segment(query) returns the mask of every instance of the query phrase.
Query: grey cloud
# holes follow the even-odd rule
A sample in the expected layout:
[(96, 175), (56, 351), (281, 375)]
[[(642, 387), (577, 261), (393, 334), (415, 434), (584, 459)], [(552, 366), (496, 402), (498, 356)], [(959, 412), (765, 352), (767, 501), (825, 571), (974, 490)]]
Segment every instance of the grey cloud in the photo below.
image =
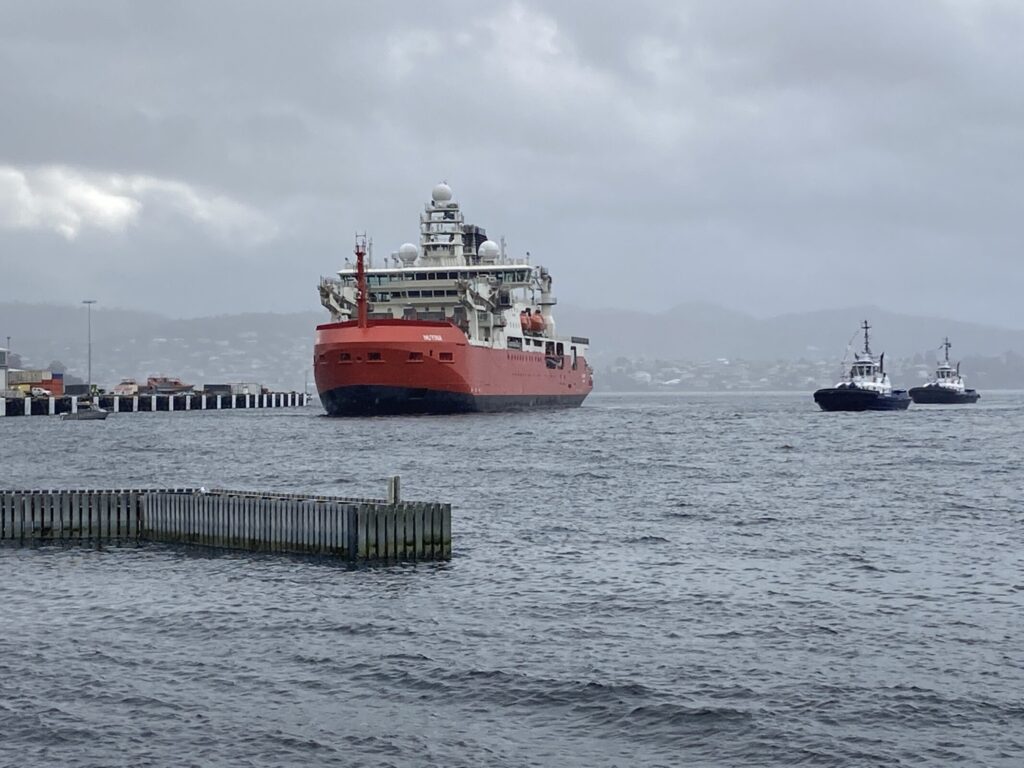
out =
[[(1024, 168), (1024, 96), (1017, 85), (1024, 9), (1005, 2), (803, 2), (594, 4), (576, 0), (565, 3), (345, 3), (19, 4), (8, 7), (0, 33), (0, 164), (25, 172), (56, 165), (87, 174), (116, 174), (187, 186), (253, 211), (273, 224), (275, 237), (232, 242), (157, 200), (124, 232), (91, 232), (70, 242), (52, 232), (0, 229), (0, 247), (72, 272), (88, 257), (132, 264), (109, 275), (87, 273), (59, 290), (20, 265), (3, 283), (3, 299), (76, 299), (83, 289), (108, 291), (112, 303), (184, 314), (316, 306), (315, 278), (340, 266), (355, 230), (368, 230), (381, 252), (415, 238), (418, 209), (436, 179), (448, 178), (471, 219), (553, 267), (561, 301), (589, 306), (662, 308), (699, 298), (761, 313), (871, 302), (901, 310), (1022, 326), (1018, 298), (1023, 287), (1019, 194)], [(161, 292), (144, 287), (159, 277)]]

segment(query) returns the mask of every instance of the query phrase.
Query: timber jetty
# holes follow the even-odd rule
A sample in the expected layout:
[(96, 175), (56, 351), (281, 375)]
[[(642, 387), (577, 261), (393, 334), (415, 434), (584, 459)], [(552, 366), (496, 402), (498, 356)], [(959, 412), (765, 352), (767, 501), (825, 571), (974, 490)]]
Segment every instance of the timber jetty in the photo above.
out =
[[(304, 407), (310, 403), (310, 395), (299, 392), (277, 392), (257, 394), (218, 394), (192, 392), (172, 394), (114, 395), (104, 394), (90, 398), (94, 404), (110, 413), (129, 412), (183, 412), (197, 410), (257, 409), (295, 407)], [(53, 415), (78, 412), (79, 404), (90, 399), (76, 396), (50, 397), (26, 397), (0, 397), (0, 416), (30, 416)]]
[(139, 545), (154, 543), (262, 553), (321, 556), (356, 563), (447, 560), (451, 558), (451, 504), (400, 501), (398, 477), (389, 479), (388, 499), (376, 499), (215, 489), (0, 490), (0, 544), (10, 546), (69, 545)]

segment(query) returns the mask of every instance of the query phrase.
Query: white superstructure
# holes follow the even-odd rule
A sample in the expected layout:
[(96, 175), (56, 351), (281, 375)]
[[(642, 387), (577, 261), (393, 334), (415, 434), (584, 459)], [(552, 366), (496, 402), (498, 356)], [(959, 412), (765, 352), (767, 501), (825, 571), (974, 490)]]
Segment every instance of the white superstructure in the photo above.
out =
[[(369, 320), (424, 320), (450, 322), (462, 330), (472, 345), (561, 355), (568, 352), (570, 344), (576, 355), (586, 355), (587, 338), (557, 338), (552, 308), (557, 303), (552, 293), (552, 278), (545, 267), (531, 266), (528, 258), (516, 260), (506, 257), (503, 240), (501, 245), (487, 238), (485, 229), (467, 223), (447, 183), (436, 184), (420, 218), (420, 244), (405, 243), (387, 258), (388, 266), (365, 270)], [(322, 277), (319, 285), (321, 301), (335, 323), (356, 319), (358, 312), (357, 266), (347, 263), (336, 278)]]
[(949, 349), (952, 346), (947, 336), (942, 346), (945, 350), (945, 360), (937, 366), (934, 380), (926, 386), (937, 386), (954, 392), (961, 393), (965, 392), (966, 388), (964, 381), (959, 372), (959, 362), (954, 369), (949, 360)]
[(864, 350), (855, 353), (848, 377), (836, 384), (837, 388), (852, 387), (873, 391), (888, 395), (892, 393), (892, 387), (888, 375), (884, 370), (884, 352), (877, 362), (870, 349), (868, 332), (870, 327), (866, 319), (861, 326), (864, 332)]

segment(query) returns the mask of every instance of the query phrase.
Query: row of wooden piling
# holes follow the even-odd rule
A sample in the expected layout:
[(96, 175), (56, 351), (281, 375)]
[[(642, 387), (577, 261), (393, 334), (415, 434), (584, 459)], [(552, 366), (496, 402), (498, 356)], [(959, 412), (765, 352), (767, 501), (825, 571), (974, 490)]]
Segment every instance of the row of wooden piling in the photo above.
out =
[(386, 561), (444, 560), (451, 558), (451, 508), (449, 504), (355, 499), (340, 497), (195, 489), (0, 490), (0, 543), (18, 546), (46, 544), (137, 544), (152, 542), (254, 552), (324, 556), (357, 562)]
[[(130, 412), (183, 412), (197, 410), (228, 410), (266, 408), (304, 407), (310, 403), (310, 395), (299, 392), (272, 392), (257, 394), (217, 394), (199, 392), (193, 393), (135, 395), (98, 395), (91, 399), (96, 405), (113, 413)], [(77, 412), (80, 404), (89, 399), (76, 396), (50, 397), (0, 397), (0, 416), (54, 415)]]

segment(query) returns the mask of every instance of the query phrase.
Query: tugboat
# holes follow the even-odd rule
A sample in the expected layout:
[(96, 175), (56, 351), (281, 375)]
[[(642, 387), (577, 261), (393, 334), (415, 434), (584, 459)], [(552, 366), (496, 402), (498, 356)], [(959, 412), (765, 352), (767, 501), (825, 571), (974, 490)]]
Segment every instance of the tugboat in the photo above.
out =
[(848, 378), (838, 383), (834, 387), (819, 389), (814, 394), (814, 400), (824, 411), (906, 410), (912, 401), (906, 390), (893, 389), (888, 376), (884, 370), (884, 352), (877, 363), (871, 351), (869, 344), (869, 325), (866, 319), (861, 326), (864, 333), (864, 350), (856, 353)]
[(913, 402), (923, 404), (968, 404), (975, 403), (980, 398), (980, 394), (975, 390), (966, 388), (964, 381), (960, 374), (960, 365), (958, 361), (955, 368), (949, 362), (949, 351), (951, 344), (947, 336), (942, 346), (945, 350), (945, 360), (937, 366), (934, 379), (930, 382), (922, 386), (911, 388), (909, 394)]

